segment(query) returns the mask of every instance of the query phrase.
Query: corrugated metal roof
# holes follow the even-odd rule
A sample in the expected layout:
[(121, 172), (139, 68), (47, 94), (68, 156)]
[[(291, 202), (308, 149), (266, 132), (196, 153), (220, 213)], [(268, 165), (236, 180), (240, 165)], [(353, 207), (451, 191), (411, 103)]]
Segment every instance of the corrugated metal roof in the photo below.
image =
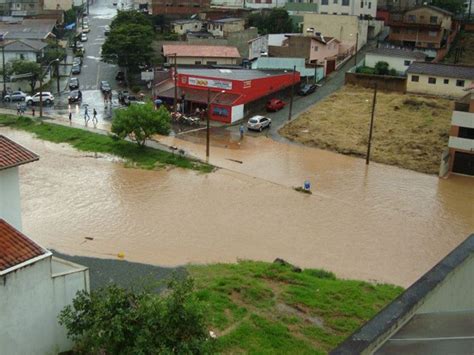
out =
[(432, 76), (445, 77), (460, 79), (474, 80), (474, 66), (454, 65), (442, 64), (438, 63), (418, 62), (414, 62), (408, 67), (407, 73), (413, 74), (432, 75)]

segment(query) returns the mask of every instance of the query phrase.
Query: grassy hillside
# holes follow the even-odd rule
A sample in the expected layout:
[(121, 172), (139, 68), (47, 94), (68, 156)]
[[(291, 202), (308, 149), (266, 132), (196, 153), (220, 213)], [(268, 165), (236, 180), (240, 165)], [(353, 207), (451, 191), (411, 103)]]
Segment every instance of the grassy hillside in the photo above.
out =
[(189, 273), (196, 281), (199, 298), (208, 304), (212, 329), (218, 335), (217, 344), (220, 353), (237, 353), (324, 354), (333, 348), (362, 324), (402, 292), (400, 287), (382, 284), (377, 285), (359, 281), (337, 279), (333, 274), (325, 271), (308, 269), (297, 272), (291, 266), (258, 262), (242, 261), (237, 264), (217, 264), (202, 266), (188, 266)]

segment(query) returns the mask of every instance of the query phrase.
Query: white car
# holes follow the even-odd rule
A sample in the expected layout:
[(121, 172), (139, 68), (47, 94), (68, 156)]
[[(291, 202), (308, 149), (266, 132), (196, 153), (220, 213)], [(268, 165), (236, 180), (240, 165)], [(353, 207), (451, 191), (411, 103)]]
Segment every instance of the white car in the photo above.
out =
[(86, 24), (85, 23), (82, 27), (82, 32), (85, 33), (89, 33), (90, 31), (90, 29), (88, 25)]
[[(54, 101), (54, 97), (51, 92), (42, 92), (42, 102), (48, 105), (52, 104)], [(30, 105), (35, 104), (40, 102), (40, 94), (39, 92), (35, 94), (36, 95), (26, 97), (26, 103)]]
[(257, 115), (250, 118), (247, 124), (247, 128), (250, 130), (257, 130), (261, 132), (263, 129), (271, 126), (271, 119), (267, 117), (259, 115)]
[(86, 42), (88, 39), (86, 34), (84, 33), (82, 33), (80, 38), (81, 42)]

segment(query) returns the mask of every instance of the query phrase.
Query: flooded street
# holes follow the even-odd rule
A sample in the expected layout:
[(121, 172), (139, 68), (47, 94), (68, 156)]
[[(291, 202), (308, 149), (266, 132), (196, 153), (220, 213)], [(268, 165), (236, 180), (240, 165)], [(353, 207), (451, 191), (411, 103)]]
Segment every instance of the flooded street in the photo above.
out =
[[(222, 137), (213, 141), (210, 162), (224, 168), (208, 175), (179, 169), (156, 171), (128, 169), (106, 157), (94, 158), (93, 154), (78, 152), (66, 145), (59, 145), (34, 139), (26, 133), (0, 128), (0, 134), (4, 134), (40, 155), (40, 161), (20, 168), (24, 232), (45, 246), (66, 253), (111, 258), (123, 251), (127, 260), (170, 266), (188, 263), (233, 262), (239, 259), (272, 260), (278, 256), (303, 267), (324, 268), (333, 271), (340, 277), (382, 281), (408, 286), (474, 231), (474, 184), (472, 179), (456, 176), (446, 180), (393, 167), (373, 163), (367, 168), (363, 160), (314, 149), (278, 143), (264, 137), (252, 138), (246, 137), (240, 145), (236, 137)], [(183, 140), (171, 137), (160, 139), (203, 157), (202, 131)], [(306, 178), (312, 182), (314, 195), (305, 195), (294, 191), (291, 187), (301, 185)]]

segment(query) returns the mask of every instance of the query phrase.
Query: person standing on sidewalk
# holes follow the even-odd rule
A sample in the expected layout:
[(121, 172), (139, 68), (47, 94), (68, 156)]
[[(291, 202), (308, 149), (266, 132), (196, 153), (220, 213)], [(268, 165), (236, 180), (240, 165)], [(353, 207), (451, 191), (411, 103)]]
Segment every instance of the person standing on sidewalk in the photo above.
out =
[(240, 136), (241, 141), (244, 137), (244, 125), (242, 124), (240, 124), (239, 128)]
[(69, 122), (71, 126), (72, 124), (72, 113), (70, 110), (69, 115)]
[(88, 122), (90, 118), (88, 111), (88, 106), (85, 106), (84, 113), (85, 126), (86, 125), (87, 125)]
[(94, 125), (96, 125), (98, 122), (97, 116), (97, 112), (95, 108), (93, 110), (93, 118), (92, 120)]
[(34, 118), (35, 114), (35, 109), (36, 108), (32, 107), (32, 115)]

